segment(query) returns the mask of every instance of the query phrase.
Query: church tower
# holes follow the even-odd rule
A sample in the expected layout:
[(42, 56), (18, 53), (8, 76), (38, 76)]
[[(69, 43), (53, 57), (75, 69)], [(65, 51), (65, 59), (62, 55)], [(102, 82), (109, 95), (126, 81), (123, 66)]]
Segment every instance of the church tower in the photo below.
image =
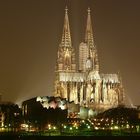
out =
[[(124, 94), (123, 87), (117, 74), (101, 74), (99, 70), (99, 65), (97, 49), (95, 45), (93, 32), (91, 18), (91, 12), (89, 8), (88, 7), (87, 13), (87, 17), (84, 41), (79, 45), (79, 66), (78, 70), (76, 69), (75, 54), (74, 49), (72, 45), (70, 29), (68, 14), (68, 11), (67, 6), (65, 10), (64, 23), (62, 37), (61, 42), (58, 49), (57, 55), (56, 72), (55, 70), (56, 75), (54, 96), (56, 97), (60, 97), (67, 100), (68, 102), (69, 103), (74, 102), (74, 104), (78, 104), (81, 106), (85, 106), (98, 111), (106, 110), (107, 109), (116, 106), (120, 104), (123, 104), (124, 98)], [(68, 109), (70, 111), (72, 111), (70, 105)]]
[(70, 31), (69, 21), (68, 14), (68, 10), (66, 6), (65, 13), (64, 23), (63, 30), (62, 39), (60, 44), (59, 46), (57, 60), (57, 64), (56, 71), (72, 72), (75, 72), (76, 70), (75, 55), (74, 50), (72, 46)]
[(96, 47), (94, 42), (93, 33), (91, 18), (91, 12), (89, 7), (88, 10), (87, 23), (86, 25), (85, 38), (84, 42), (81, 43), (79, 47), (79, 70), (83, 71), (84, 73), (87, 69), (89, 71), (96, 70), (94, 71), (99, 71), (99, 67), (98, 56)]
[(73, 89), (73, 85), (70, 80), (72, 76), (71, 75), (76, 72), (75, 54), (74, 49), (72, 46), (71, 36), (70, 32), (70, 28), (68, 14), (68, 10), (66, 6), (65, 11), (64, 23), (62, 37), (61, 42), (58, 49), (57, 57), (56, 72), (55, 89), (55, 96), (59, 96), (63, 98), (65, 98), (69, 101), (73, 100), (73, 96), (74, 96), (71, 91)]

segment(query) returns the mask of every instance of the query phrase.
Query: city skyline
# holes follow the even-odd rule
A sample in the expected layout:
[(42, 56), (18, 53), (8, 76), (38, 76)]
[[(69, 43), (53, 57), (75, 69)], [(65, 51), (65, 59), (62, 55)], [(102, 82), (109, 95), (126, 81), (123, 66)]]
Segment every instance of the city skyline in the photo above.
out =
[[(126, 96), (129, 96), (134, 104), (139, 104), (139, 98), (137, 98), (139, 91), (139, 78), (140, 65), (138, 64), (140, 48), (139, 36), (139, 26), (138, 1), (131, 2), (132, 0), (125, 2), (127, 0), (110, 2), (112, 1), (106, 0), (106, 2), (96, 1), (90, 1), (79, 0), (75, 2), (74, 0), (68, 1), (63, 0), (58, 2), (54, 1), (32, 1), (26, 2), (11, 1), (2, 3), (0, 13), (1, 21), (0, 26), (2, 27), (0, 33), (0, 44), (1, 52), (0, 61), (1, 65), (0, 74), (0, 92), (3, 96), (3, 100), (13, 101), (18, 103), (29, 98), (36, 96), (53, 96), (55, 72), (54, 74), (57, 50), (61, 39), (65, 6), (67, 5), (69, 12), (70, 23), (73, 47), (78, 51), (78, 46), (81, 40), (85, 40), (83, 35), (86, 24), (86, 20), (87, 8), (90, 7), (92, 12), (93, 31), (95, 43), (97, 47), (99, 56), (99, 61), (101, 68), (101, 72), (110, 73), (117, 73), (119, 70), (122, 78)], [(130, 7), (132, 11), (129, 11)]]

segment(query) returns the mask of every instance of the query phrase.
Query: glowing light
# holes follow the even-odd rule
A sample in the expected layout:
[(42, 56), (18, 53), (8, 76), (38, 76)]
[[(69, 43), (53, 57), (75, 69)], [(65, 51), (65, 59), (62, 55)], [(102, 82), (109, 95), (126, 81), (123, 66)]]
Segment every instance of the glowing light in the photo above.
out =
[(54, 125), (53, 129), (55, 130), (56, 128)]
[(96, 127), (95, 126), (95, 130), (98, 130), (100, 128)]
[(88, 129), (90, 129), (90, 126), (88, 126)]
[(77, 123), (74, 123), (74, 126), (77, 126)]
[(108, 121), (108, 118), (105, 120)]
[(112, 130), (113, 130), (113, 127), (109, 128)]
[(114, 126), (114, 130), (115, 128), (116, 130), (120, 128), (118, 126)]
[(68, 128), (66, 127), (68, 126), (64, 126), (64, 129)]
[[(28, 124), (21, 124), (21, 127), (26, 128), (30, 127), (29, 126)], [(5, 127), (7, 127), (6, 125)]]
[(51, 129), (51, 125), (49, 123), (48, 125), (48, 129), (50, 130)]
[(58, 106), (62, 109), (60, 110), (63, 110), (67, 108), (63, 105)]
[(70, 130), (72, 130), (72, 127), (70, 127)]
[(82, 123), (85, 123), (84, 119), (83, 121), (82, 119)]
[(130, 128), (129, 124), (127, 124), (126, 127), (128, 130)]
[(101, 119), (101, 123), (103, 120), (104, 119)]

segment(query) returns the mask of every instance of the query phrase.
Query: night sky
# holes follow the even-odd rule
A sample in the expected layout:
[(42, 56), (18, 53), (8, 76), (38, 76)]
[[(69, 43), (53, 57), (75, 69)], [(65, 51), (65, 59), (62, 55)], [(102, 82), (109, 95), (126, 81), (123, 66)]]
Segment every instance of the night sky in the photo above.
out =
[[(117, 73), (119, 70), (122, 78), (127, 100), (128, 100), (134, 104), (140, 104), (140, 47), (140, 0), (1, 0), (0, 3), (0, 91), (3, 101), (11, 101), (19, 104), (22, 101), (36, 96), (53, 95), (53, 87), (55, 76), (54, 72), (55, 68), (57, 52), (58, 47), (61, 40), (64, 17), (64, 9), (67, 4), (68, 9), (72, 39), (73, 46), (77, 52), (78, 50), (79, 43), (83, 41), (84, 37), (87, 14), (87, 8), (90, 7), (91, 9), (94, 37), (98, 51), (101, 73)], [(78, 57), (78, 52), (76, 54)]]

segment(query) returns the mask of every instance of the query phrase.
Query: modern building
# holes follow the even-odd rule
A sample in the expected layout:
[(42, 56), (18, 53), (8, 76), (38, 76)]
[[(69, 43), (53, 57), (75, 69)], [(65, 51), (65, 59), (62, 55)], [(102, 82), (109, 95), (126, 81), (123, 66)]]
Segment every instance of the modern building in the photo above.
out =
[(55, 88), (55, 93), (54, 93), (56, 97), (66, 98), (68, 102), (72, 102), (72, 101), (76, 104), (78, 104), (82, 107), (86, 107), (90, 108), (94, 110), (103, 111), (110, 108), (115, 107), (119, 105), (124, 104), (124, 91), (120, 75), (118, 74), (104, 74), (100, 73), (100, 66), (99, 64), (97, 48), (94, 41), (91, 18), (91, 12), (89, 8), (88, 7), (87, 24), (86, 22), (85, 38), (84, 42), (80, 43), (79, 48), (79, 54), (78, 67), (77, 69), (76, 62), (75, 51), (72, 44), (70, 29), (68, 14), (68, 10), (66, 7), (65, 11), (64, 24), (63, 28), (62, 39), (58, 49), (57, 58), (56, 68), (55, 73), (56, 73)]

